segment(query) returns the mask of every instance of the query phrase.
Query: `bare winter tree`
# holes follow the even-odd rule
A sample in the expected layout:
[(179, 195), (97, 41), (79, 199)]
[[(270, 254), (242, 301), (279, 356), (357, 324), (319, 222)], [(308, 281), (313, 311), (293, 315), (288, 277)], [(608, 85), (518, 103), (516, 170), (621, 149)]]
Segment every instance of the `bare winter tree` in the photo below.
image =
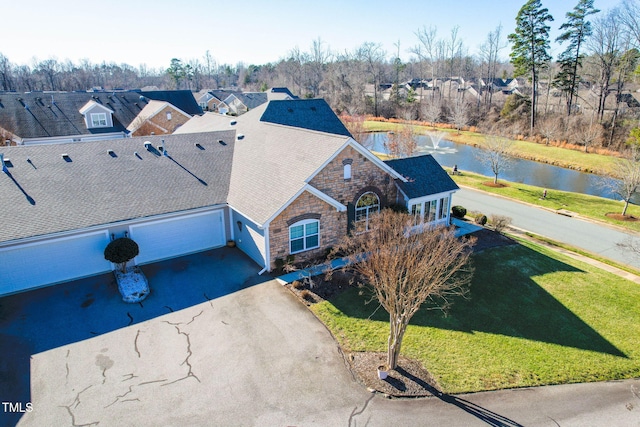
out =
[(427, 102), (423, 104), (421, 113), (423, 118), (431, 123), (431, 124), (435, 129), (435, 124), (440, 121), (441, 111), (441, 102), (440, 98), (430, 98)]
[(367, 138), (368, 134), (364, 125), (365, 117), (361, 115), (353, 116), (345, 115), (341, 115), (340, 119), (356, 141), (363, 145), (364, 145), (365, 141)]
[(640, 188), (640, 148), (633, 146), (622, 158), (616, 159), (616, 167), (619, 175), (617, 179), (612, 178), (604, 182), (605, 186), (620, 197), (624, 202), (622, 213), (623, 216), (626, 215), (629, 203), (633, 196), (639, 192)]
[(483, 164), (491, 168), (494, 175), (494, 184), (498, 184), (498, 178), (499, 174), (510, 167), (512, 160), (512, 141), (505, 138), (492, 136), (494, 137), (488, 137), (486, 143), (482, 148), (477, 155), (478, 160)]
[(430, 303), (433, 308), (444, 310), (452, 304), (452, 297), (466, 295), (472, 274), (472, 269), (469, 263), (470, 249), (475, 240), (461, 240), (455, 237), (453, 230), (442, 227), (426, 229), (421, 232), (410, 232), (414, 217), (405, 213), (399, 213), (386, 209), (377, 214), (373, 215), (369, 222), (369, 231), (353, 234), (345, 239), (339, 249), (345, 251), (353, 262), (352, 267), (373, 291), (378, 301), (389, 314), (390, 324), (387, 364), (389, 369), (396, 369), (402, 343), (408, 324), (415, 313), (426, 303)]
[(538, 124), (538, 131), (546, 140), (546, 145), (549, 145), (550, 141), (557, 138), (561, 133), (564, 127), (563, 121), (560, 116), (547, 115)]
[(469, 104), (461, 100), (456, 100), (453, 104), (450, 111), (449, 120), (456, 126), (457, 132), (459, 135), (462, 128), (468, 124), (469, 120), (469, 112), (470, 108)]
[(585, 153), (588, 152), (589, 147), (594, 146), (599, 140), (602, 135), (603, 127), (598, 123), (587, 123), (581, 120), (574, 124), (573, 129), (573, 134), (576, 142), (580, 144), (584, 145), (584, 149)]
[(388, 141), (384, 144), (388, 154), (393, 157), (398, 158), (410, 157), (414, 153), (417, 148), (417, 143), (413, 126), (409, 125), (402, 125), (394, 132), (388, 134)]

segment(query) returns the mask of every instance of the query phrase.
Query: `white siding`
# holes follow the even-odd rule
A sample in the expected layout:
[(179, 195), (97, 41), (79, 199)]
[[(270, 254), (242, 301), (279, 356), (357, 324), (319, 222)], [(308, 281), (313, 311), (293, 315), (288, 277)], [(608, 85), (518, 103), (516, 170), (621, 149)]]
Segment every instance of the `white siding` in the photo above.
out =
[(266, 265), (266, 248), (264, 230), (260, 229), (257, 225), (242, 215), (234, 211), (233, 212), (231, 226), (234, 227), (234, 236), (237, 246), (258, 264), (263, 267)]

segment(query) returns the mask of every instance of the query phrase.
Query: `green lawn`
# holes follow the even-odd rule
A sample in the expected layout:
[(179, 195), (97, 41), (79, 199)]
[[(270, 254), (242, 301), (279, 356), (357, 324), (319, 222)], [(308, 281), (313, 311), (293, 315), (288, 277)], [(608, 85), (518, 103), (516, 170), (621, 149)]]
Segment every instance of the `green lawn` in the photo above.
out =
[[(622, 213), (623, 203), (609, 199), (576, 193), (548, 189), (546, 199), (542, 199), (543, 188), (514, 182), (498, 181), (508, 185), (501, 188), (486, 186), (485, 182), (492, 182), (494, 179), (462, 170), (462, 175), (451, 176), (456, 183), (513, 199), (522, 201), (554, 210), (563, 209), (577, 213), (582, 216), (633, 230), (640, 231), (640, 221), (633, 222), (616, 220), (606, 216), (607, 213)], [(626, 213), (640, 218), (640, 206), (630, 205)], [(451, 168), (444, 168), (450, 171)]]
[[(640, 371), (640, 285), (530, 243), (488, 250), (474, 256), (475, 273), (469, 299), (456, 301), (448, 316), (444, 317), (439, 311), (421, 310), (414, 317), (404, 339), (402, 354), (420, 361), (434, 375), (443, 391), (453, 393), (550, 384), (607, 380), (638, 377)], [(346, 351), (385, 351), (388, 331), (388, 314), (374, 302), (364, 304), (369, 299), (357, 289), (350, 289), (332, 300), (313, 305), (312, 309), (333, 333)]]

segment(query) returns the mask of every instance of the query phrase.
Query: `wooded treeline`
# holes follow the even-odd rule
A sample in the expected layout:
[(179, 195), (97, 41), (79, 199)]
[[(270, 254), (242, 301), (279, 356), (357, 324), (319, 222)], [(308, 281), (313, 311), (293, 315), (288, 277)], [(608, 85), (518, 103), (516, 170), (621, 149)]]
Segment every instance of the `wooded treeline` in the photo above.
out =
[[(367, 42), (346, 52), (335, 52), (319, 38), (305, 50), (295, 46), (279, 61), (262, 65), (220, 64), (208, 50), (200, 59), (173, 59), (166, 69), (152, 69), (143, 65), (136, 68), (127, 64), (60, 61), (54, 58), (35, 60), (30, 64), (14, 64), (0, 52), (0, 89), (6, 91), (69, 91), (99, 88), (106, 90), (139, 88), (153, 86), (162, 89), (202, 89), (235, 88), (246, 91), (263, 91), (270, 87), (285, 86), (301, 97), (324, 97), (337, 112), (352, 115), (369, 115), (435, 122), (450, 122), (458, 128), (473, 125), (484, 131), (509, 136), (539, 136), (548, 140), (564, 140), (589, 147), (600, 145), (616, 149), (622, 148), (629, 137), (631, 129), (638, 126), (639, 102), (634, 96), (640, 78), (640, 6), (636, 0), (624, 0), (613, 10), (599, 11), (593, 7), (593, 0), (577, 0), (576, 7), (556, 22), (562, 33), (557, 40), (565, 50), (555, 59), (549, 53), (549, 23), (553, 20), (539, 0), (528, 0), (516, 17), (517, 29), (508, 36), (499, 25), (489, 33), (476, 54), (470, 54), (456, 27), (442, 35), (435, 26), (425, 26), (415, 31), (416, 39), (412, 46), (396, 45), (395, 52), (386, 52), (379, 43)], [(495, 84), (500, 79), (510, 79), (520, 77), (508, 87)], [(412, 59), (402, 62), (400, 55), (409, 51)]]

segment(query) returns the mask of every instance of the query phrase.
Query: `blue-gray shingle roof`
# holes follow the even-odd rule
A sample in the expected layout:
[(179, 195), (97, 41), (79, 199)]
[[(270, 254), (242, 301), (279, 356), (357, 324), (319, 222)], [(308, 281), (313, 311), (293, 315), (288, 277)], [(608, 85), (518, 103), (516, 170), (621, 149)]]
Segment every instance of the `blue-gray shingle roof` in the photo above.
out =
[(351, 135), (347, 129), (330, 107), (324, 99), (311, 99), (307, 100), (274, 100), (270, 101), (260, 120), (261, 122), (265, 122), (322, 132), (351, 137)]
[[(154, 136), (101, 141), (6, 147), (0, 147), (0, 151), (11, 164), (6, 173), (0, 172), (0, 193), (3, 199), (3, 214), (10, 220), (0, 228), (0, 242), (9, 241), (163, 214), (226, 204), (229, 188), (235, 140), (235, 130), (193, 134)], [(163, 157), (157, 147), (162, 145), (164, 139), (168, 155)], [(151, 142), (152, 149), (145, 148), (145, 141)]]
[(452, 191), (459, 189), (457, 185), (435, 159), (430, 155), (419, 156), (400, 159), (387, 160), (385, 163), (406, 178), (409, 182), (402, 182), (398, 180), (397, 183), (401, 190), (411, 199), (417, 198), (429, 195)]

